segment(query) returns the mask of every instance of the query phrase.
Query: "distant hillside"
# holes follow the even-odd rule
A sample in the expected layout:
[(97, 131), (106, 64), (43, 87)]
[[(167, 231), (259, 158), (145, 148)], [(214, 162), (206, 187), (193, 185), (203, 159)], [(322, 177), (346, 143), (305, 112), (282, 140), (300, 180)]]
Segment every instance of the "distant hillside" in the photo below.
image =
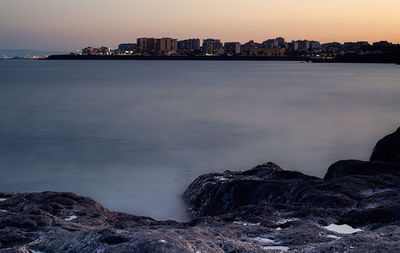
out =
[(1, 50), (0, 48), (0, 57), (6, 57), (4, 56), (11, 57), (19, 57), (38, 56), (42, 57), (45, 56), (51, 55), (66, 54), (70, 52), (65, 51), (58, 51), (38, 50), (21, 49), (17, 49)]

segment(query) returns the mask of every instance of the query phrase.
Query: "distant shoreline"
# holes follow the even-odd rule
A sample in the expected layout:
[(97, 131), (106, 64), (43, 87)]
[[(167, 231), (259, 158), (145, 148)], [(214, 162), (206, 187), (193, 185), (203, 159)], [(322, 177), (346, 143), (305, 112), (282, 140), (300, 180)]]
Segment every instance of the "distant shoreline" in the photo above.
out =
[(191, 60), (210, 61), (208, 60), (217, 61), (310, 61), (310, 57), (301, 57), (279, 56), (141, 56), (119, 55), (74, 55), (70, 54), (68, 55), (52, 55), (45, 59), (48, 60)]
[(391, 58), (391, 59), (384, 58), (364, 57), (342, 57), (334, 59), (318, 59), (309, 57), (301, 56), (140, 56), (118, 55), (77, 55), (70, 54), (66, 55), (52, 55), (42, 60), (167, 60), (176, 61), (180, 60), (199, 61), (298, 61), (303, 62), (326, 63), (377, 63), (396, 64), (400, 64), (400, 60)]

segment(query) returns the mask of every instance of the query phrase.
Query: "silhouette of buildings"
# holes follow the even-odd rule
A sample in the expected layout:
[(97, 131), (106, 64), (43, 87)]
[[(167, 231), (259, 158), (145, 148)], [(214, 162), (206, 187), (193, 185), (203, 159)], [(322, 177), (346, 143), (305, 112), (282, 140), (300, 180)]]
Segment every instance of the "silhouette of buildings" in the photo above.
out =
[(125, 43), (119, 44), (118, 49), (114, 50), (104, 46), (99, 48), (89, 47), (82, 49), (82, 55), (125, 55), (148, 56), (172, 56), (176, 55), (183, 56), (217, 56), (221, 55), (230, 56), (250, 56), (254, 57), (259, 56), (304, 56), (322, 58), (332, 58), (337, 56), (352, 55), (356, 55), (363, 56), (372, 54), (376, 55), (384, 53), (388, 54), (399, 51), (400, 45), (391, 43), (387, 41), (382, 41), (376, 42), (371, 45), (366, 41), (348, 42), (343, 43), (335, 42), (325, 43), (321, 44), (319, 41), (307, 40), (298, 40), (287, 42), (283, 37), (279, 37), (272, 39), (268, 39), (260, 43), (251, 40), (244, 44), (237, 42), (225, 42), (224, 44), (218, 39), (209, 38), (203, 40), (202, 47), (200, 44), (200, 39), (196, 38), (181, 40), (166, 37), (160, 38), (146, 38), (142, 37), (137, 39), (137, 43)]

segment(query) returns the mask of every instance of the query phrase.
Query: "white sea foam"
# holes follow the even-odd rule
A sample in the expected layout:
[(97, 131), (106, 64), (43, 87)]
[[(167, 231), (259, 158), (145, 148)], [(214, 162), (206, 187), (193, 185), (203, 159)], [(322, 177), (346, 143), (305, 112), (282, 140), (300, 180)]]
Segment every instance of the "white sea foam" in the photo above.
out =
[(0, 198), (0, 202), (8, 200), (5, 198)]
[(276, 222), (276, 224), (285, 224), (285, 223), (298, 220), (299, 219), (294, 218), (290, 218), (288, 219), (282, 219)]
[(278, 243), (273, 240), (267, 238), (259, 237), (254, 237), (256, 238), (251, 238), (254, 240), (263, 244), (275, 244)]
[(334, 235), (327, 235), (326, 237), (334, 239), (340, 239), (342, 238)]
[(76, 215), (73, 215), (68, 217), (64, 220), (66, 221), (70, 221), (74, 220), (78, 218)]
[(234, 224), (236, 224), (246, 226), (259, 226), (260, 224), (261, 223), (256, 223), (242, 222), (236, 222), (235, 220)]
[(361, 229), (357, 229), (353, 228), (350, 226), (346, 224), (340, 225), (332, 224), (328, 226), (323, 227), (326, 229), (330, 231), (332, 231), (341, 234), (351, 234), (363, 231)]
[(291, 248), (284, 246), (266, 246), (264, 247), (263, 248), (263, 249), (268, 250), (272, 250), (284, 252), (288, 251)]

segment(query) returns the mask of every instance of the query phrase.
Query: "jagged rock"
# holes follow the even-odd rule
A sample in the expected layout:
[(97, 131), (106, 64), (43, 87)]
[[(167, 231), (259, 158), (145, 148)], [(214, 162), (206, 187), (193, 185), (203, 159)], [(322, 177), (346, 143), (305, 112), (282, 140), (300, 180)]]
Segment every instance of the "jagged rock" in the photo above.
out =
[(353, 175), (373, 175), (386, 174), (384, 173), (391, 174), (395, 174), (400, 176), (400, 165), (393, 164), (389, 163), (376, 161), (370, 162), (355, 160), (342, 160), (344, 161), (339, 161), (330, 166), (323, 180), (330, 180), (341, 177)]
[(400, 164), (400, 128), (398, 128), (395, 132), (385, 137), (379, 141), (378, 142), (375, 147), (370, 158), (370, 161), (382, 161), (391, 163)]
[[(379, 142), (372, 157), (380, 157), (369, 162), (352, 160), (338, 162), (329, 167), (324, 179), (309, 176), (293, 171), (287, 171), (272, 163), (264, 164), (249, 170), (240, 172), (228, 171), (203, 175), (196, 179), (184, 193), (184, 197), (192, 206), (193, 220), (187, 223), (171, 221), (157, 221), (151, 218), (109, 211), (94, 200), (71, 193), (44, 192), (40, 193), (0, 193), (0, 253), (18, 252), (23, 253), (41, 252), (45, 253), (58, 252), (108, 252), (112, 253), (131, 252), (141, 253), (148, 252), (168, 253), (181, 252), (195, 253), (204, 252), (319, 252), (400, 252), (400, 164), (395, 162), (399, 154), (398, 146), (392, 143), (399, 131), (385, 138)], [(357, 229), (350, 228), (350, 232), (339, 230), (350, 225)], [(394, 148), (389, 152), (381, 152), (389, 148)]]
[(201, 176), (192, 183), (184, 193), (184, 197), (192, 206), (193, 216), (213, 216), (225, 213), (233, 210), (239, 207), (249, 205), (260, 205), (282, 203), (299, 202), (305, 199), (318, 198), (316, 189), (313, 186), (314, 183), (322, 181), (315, 177), (307, 176), (299, 172), (285, 171), (277, 165), (272, 163), (268, 163), (256, 167), (248, 171), (240, 172), (225, 171), (224, 173), (214, 173)]

